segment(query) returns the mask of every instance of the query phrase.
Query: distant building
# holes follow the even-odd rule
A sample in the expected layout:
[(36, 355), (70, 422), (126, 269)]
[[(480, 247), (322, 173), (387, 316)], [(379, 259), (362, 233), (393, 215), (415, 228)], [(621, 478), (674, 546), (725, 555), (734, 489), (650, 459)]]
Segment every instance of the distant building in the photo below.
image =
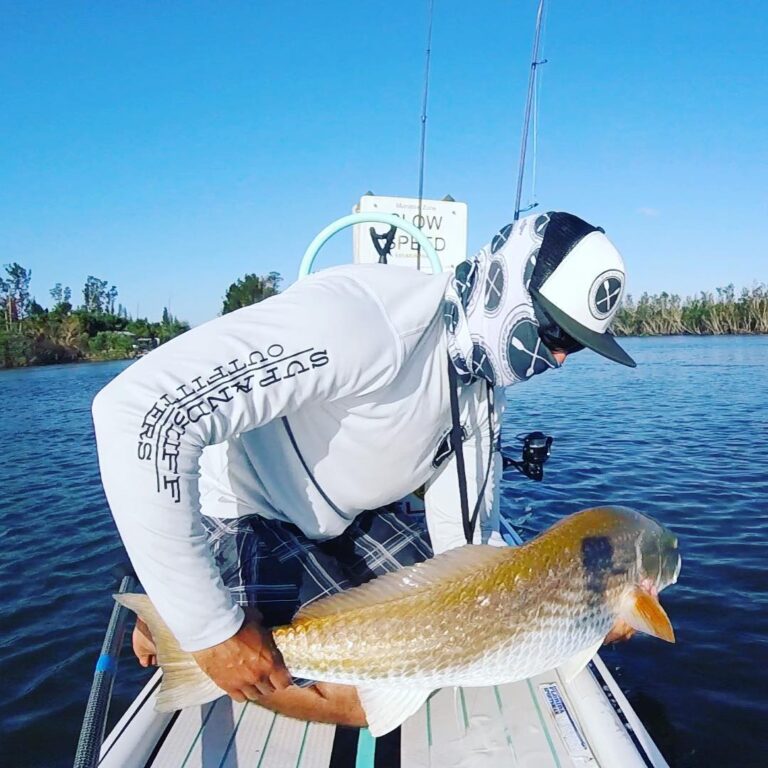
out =
[(145, 354), (159, 346), (159, 339), (156, 337), (141, 337), (136, 339), (134, 347), (139, 355)]

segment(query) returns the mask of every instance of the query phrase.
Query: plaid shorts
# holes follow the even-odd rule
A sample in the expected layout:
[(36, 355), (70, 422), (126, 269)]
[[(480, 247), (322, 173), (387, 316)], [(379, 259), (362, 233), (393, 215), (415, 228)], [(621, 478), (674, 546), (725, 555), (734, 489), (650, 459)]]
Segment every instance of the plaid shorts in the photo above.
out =
[(356, 518), (343, 534), (333, 539), (322, 541), (309, 539), (294, 525), (254, 515), (235, 519), (221, 519), (203, 516), (203, 522), (215, 560), (224, 582), (240, 605), (255, 605), (262, 614), (265, 625), (271, 627), (288, 623), (301, 605), (317, 598), (360, 585), (374, 577), (425, 560), (433, 555), (424, 514), (404, 511), (398, 504), (381, 509), (365, 512)]

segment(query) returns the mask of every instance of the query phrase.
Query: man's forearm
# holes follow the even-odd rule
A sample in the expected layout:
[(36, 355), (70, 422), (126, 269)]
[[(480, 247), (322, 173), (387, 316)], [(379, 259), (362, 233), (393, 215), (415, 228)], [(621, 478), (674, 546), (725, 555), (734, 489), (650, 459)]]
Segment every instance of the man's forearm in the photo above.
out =
[(355, 687), (335, 684), (318, 683), (305, 689), (294, 686), (256, 699), (259, 705), (279, 714), (301, 720), (359, 727), (363, 727), (367, 725), (364, 711), (360, 703)]

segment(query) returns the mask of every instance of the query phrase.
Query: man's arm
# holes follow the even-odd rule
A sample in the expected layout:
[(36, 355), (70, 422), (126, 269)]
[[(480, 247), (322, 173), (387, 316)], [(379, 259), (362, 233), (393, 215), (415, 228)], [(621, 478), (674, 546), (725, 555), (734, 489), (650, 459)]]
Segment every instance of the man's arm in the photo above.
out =
[[(372, 391), (395, 377), (401, 360), (399, 342), (377, 305), (359, 284), (343, 276), (323, 279), (311, 278), (266, 302), (226, 315), (174, 339), (132, 365), (97, 396), (93, 409), (101, 472), (105, 491), (123, 541), (146, 591), (185, 650), (199, 652), (220, 645), (241, 632), (250, 634), (242, 612), (233, 602), (214, 565), (201, 522), (198, 485), (199, 461), (203, 448), (293, 412), (305, 405)], [(261, 654), (265, 640), (252, 636), (249, 643)]]
[[(504, 544), (499, 532), (499, 489), (502, 473), (502, 459), (499, 453), (495, 451), (488, 471), (488, 459), (491, 439), (488, 418), (488, 400), (486, 396), (484, 383), (477, 383), (472, 386), (472, 393), (468, 417), (461, 421), (470, 434), (463, 444), (463, 451), (466, 475), (469, 512), (471, 517), (482, 491), (473, 543)], [(434, 476), (427, 484), (425, 496), (426, 520), (434, 552), (438, 554), (466, 543), (463, 525), (456, 459), (452, 453), (443, 463)], [(493, 423), (494, 438), (497, 440), (505, 403), (504, 392), (500, 389), (496, 393)]]

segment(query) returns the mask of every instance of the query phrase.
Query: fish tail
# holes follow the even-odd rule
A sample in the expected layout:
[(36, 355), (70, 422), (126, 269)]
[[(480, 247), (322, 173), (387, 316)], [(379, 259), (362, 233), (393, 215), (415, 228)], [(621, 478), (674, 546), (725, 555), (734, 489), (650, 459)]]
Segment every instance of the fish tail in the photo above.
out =
[(191, 653), (184, 651), (147, 596), (143, 594), (125, 593), (112, 595), (117, 602), (137, 614), (148, 626), (155, 644), (158, 663), (164, 673), (155, 706), (157, 712), (170, 712), (187, 707), (199, 705), (212, 701), (225, 694), (200, 668)]

